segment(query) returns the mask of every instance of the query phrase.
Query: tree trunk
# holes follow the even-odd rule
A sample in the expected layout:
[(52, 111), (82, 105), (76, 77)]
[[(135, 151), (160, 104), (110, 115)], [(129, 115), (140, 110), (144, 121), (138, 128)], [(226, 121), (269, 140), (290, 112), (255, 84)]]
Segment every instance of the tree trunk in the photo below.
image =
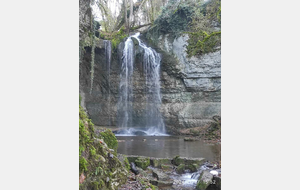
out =
[(133, 22), (133, 0), (130, 0), (130, 11), (129, 24), (128, 23), (129, 27), (129, 28), (133, 26), (131, 26)]
[(129, 33), (128, 18), (127, 17), (127, 5), (126, 0), (123, 0), (124, 7), (124, 11), (125, 23), (125, 28), (127, 32), (128, 35)]

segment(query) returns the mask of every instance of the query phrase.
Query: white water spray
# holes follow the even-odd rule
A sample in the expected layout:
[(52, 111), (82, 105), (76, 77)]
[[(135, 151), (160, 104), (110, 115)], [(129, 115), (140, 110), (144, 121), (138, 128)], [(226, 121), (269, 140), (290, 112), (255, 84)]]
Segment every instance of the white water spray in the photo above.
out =
[[(128, 38), (125, 43), (122, 60), (122, 68), (120, 78), (121, 78), (120, 85), (120, 96), (118, 104), (119, 114), (119, 125), (123, 130), (122, 134), (118, 135), (131, 135), (138, 134), (134, 132), (140, 131), (139, 134), (143, 133), (145, 135), (160, 135), (158, 136), (166, 135), (164, 123), (159, 109), (161, 104), (160, 83), (160, 66), (161, 58), (159, 54), (153, 49), (151, 47), (147, 47), (139, 38), (140, 33), (136, 33)], [(128, 127), (132, 127), (132, 100), (133, 95), (132, 90), (132, 80), (134, 57), (134, 44), (131, 38), (132, 36), (139, 42), (139, 46), (144, 50), (143, 61), (143, 69), (145, 81), (146, 108), (144, 118), (146, 118), (146, 126), (141, 126), (141, 128), (146, 128), (146, 130), (128, 129)]]
[(111, 43), (112, 42), (108, 40), (104, 40), (105, 50), (106, 67), (107, 76), (108, 88), (108, 97), (107, 95), (108, 103), (108, 108), (109, 120), (108, 124), (110, 127), (111, 123), (111, 93), (110, 76), (111, 60), (112, 48)]

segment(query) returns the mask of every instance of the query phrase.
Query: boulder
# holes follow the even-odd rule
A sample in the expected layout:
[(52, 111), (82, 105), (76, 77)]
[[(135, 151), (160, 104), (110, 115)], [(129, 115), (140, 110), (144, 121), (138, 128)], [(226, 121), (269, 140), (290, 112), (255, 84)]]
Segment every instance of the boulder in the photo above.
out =
[(130, 164), (130, 168), (132, 172), (136, 175), (140, 174), (139, 173), (139, 172), (136, 167), (134, 163), (132, 161)]
[(208, 171), (206, 170), (202, 172), (197, 183), (196, 189), (199, 190), (205, 190), (211, 183), (212, 185), (213, 175)]

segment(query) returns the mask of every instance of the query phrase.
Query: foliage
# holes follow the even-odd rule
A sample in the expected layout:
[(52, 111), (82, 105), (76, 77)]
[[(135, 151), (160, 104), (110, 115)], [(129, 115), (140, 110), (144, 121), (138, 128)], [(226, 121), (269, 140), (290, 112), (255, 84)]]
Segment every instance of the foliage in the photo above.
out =
[(187, 49), (187, 53), (189, 57), (196, 55), (198, 55), (215, 51), (216, 47), (219, 46), (220, 46), (221, 40), (221, 32), (219, 31), (208, 34), (204, 31), (200, 31), (198, 32), (189, 32), (189, 37)]
[(116, 22), (117, 19), (114, 16), (108, 6), (108, 1), (106, 0), (95, 0), (95, 2), (99, 9), (101, 14), (101, 24), (106, 32), (111, 32), (115, 26)]
[(162, 12), (160, 16), (154, 21), (155, 26), (160, 32), (165, 33), (170, 33), (170, 32), (176, 35), (177, 36), (180, 32), (185, 31), (189, 28), (189, 24), (192, 20), (197, 7), (200, 7), (200, 2), (202, 1), (183, 1), (183, 2), (175, 0), (169, 0), (168, 4), (166, 6), (162, 8)]
[(211, 0), (204, 4), (199, 9), (198, 7), (194, 13), (192, 23), (191, 21), (190, 31), (186, 32), (189, 36), (187, 51), (186, 51), (189, 57), (196, 55), (199, 55), (207, 53), (216, 51), (221, 44), (221, 31), (215, 30), (215, 26), (220, 26), (221, 22), (221, 4), (220, 0)]
[(117, 139), (114, 134), (113, 134), (111, 130), (108, 129), (106, 130), (105, 131), (100, 133), (103, 138), (105, 143), (106, 143), (109, 148), (114, 149), (115, 153), (117, 151), (118, 145)]
[(203, 2), (202, 0), (193, 1), (189, 0), (185, 1), (170, 0), (166, 6), (162, 8), (162, 12), (160, 16), (155, 20), (154, 24), (147, 33), (147, 39), (152, 43), (157, 43), (157, 40), (161, 34), (171, 34), (175, 38), (179, 36), (183, 33), (188, 34), (189, 36), (188, 44), (186, 48), (187, 53), (189, 57), (203, 54), (216, 51), (221, 43), (221, 34), (220, 30), (221, 18), (221, 0), (211, 0), (207, 2)]
[(130, 165), (127, 157), (125, 156), (124, 155), (124, 160), (125, 166), (128, 171), (130, 170)]
[(85, 158), (81, 156), (79, 159), (79, 169), (80, 173), (86, 171), (87, 171), (87, 162)]
[(110, 33), (101, 32), (100, 37), (101, 38), (107, 40), (111, 40), (112, 46), (112, 48), (114, 51), (118, 49), (117, 48), (119, 44), (124, 38), (128, 37), (128, 36), (125, 32), (125, 27), (123, 27), (125, 26), (121, 27), (119, 31)]
[(100, 35), (99, 30), (100, 26), (101, 26), (99, 22), (95, 20), (94, 21), (94, 26), (93, 24), (94, 28), (94, 32), (95, 30), (94, 34), (98, 39)]
[[(91, 189), (110, 189), (113, 185), (110, 183), (104, 183), (108, 176), (112, 180), (116, 180), (120, 184), (125, 183), (127, 179), (126, 175), (128, 170), (124, 168), (128, 166), (123, 167), (121, 163), (118, 159), (116, 155), (111, 156), (112, 151), (108, 147), (114, 148), (116, 150), (118, 145), (116, 138), (113, 133), (109, 130), (105, 130), (101, 135), (105, 136), (104, 140), (108, 146), (104, 145), (106, 144), (98, 138), (94, 130), (93, 124), (86, 114), (81, 106), (79, 106), (79, 175), (82, 175), (87, 179), (81, 182), (80, 189), (84, 190)], [(117, 170), (119, 172), (114, 172)], [(116, 151), (113, 152), (116, 153)]]

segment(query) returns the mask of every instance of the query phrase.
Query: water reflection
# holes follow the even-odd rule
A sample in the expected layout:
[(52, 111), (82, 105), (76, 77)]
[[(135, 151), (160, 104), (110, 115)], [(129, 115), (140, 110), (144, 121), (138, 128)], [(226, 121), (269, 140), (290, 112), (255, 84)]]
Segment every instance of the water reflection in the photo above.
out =
[(215, 161), (220, 160), (221, 150), (221, 144), (216, 144), (212, 145), (206, 144), (201, 141), (193, 141), (191, 142), (183, 140), (183, 137), (167, 136), (163, 137), (153, 136), (130, 136), (132, 137), (124, 136), (118, 136), (117, 138), (119, 141), (118, 153), (129, 155), (137, 155), (162, 158), (167, 158), (167, 157), (171, 158), (177, 155), (184, 157), (200, 158), (201, 157), (206, 159), (210, 161)]

